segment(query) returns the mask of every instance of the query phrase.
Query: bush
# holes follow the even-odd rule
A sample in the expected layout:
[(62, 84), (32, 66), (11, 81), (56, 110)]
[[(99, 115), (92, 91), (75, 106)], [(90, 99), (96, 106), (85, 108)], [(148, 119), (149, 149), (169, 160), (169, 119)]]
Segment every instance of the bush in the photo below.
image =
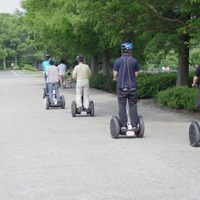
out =
[(26, 64), (22, 69), (24, 70), (31, 71), (37, 71), (37, 69), (36, 68), (31, 66), (31, 65)]
[[(176, 84), (177, 73), (159, 73), (157, 74), (139, 74), (138, 78), (137, 79), (138, 93), (138, 97), (139, 99), (150, 98), (154, 97), (158, 92), (166, 89), (172, 87), (174, 87)], [(106, 75), (101, 74), (103, 73), (97, 73), (99, 74), (92, 75), (90, 82), (91, 87), (109, 92), (115, 93), (116, 89), (117, 83), (113, 81), (113, 76), (112, 74)]]
[(97, 73), (99, 74), (92, 75), (90, 79), (90, 86), (94, 88), (98, 89), (112, 93), (115, 93), (116, 91), (116, 83), (117, 82), (113, 81), (113, 78), (112, 74), (106, 75), (101, 74), (103, 73)]
[(138, 79), (137, 77), (138, 94), (138, 98), (141, 99), (156, 97), (154, 96), (160, 91), (165, 90), (169, 88), (173, 87), (176, 85), (177, 73), (173, 72), (174, 73), (166, 73), (148, 74), (139, 74)]
[[(153, 98), (161, 91), (163, 91), (176, 86), (177, 74), (177, 72), (163, 73), (162, 71), (161, 73), (151, 74), (144, 74), (140, 73), (137, 79), (138, 99), (142, 99)], [(114, 93), (116, 93), (116, 88), (117, 84), (113, 80), (113, 76), (112, 74), (106, 75), (101, 74), (103, 73), (97, 73), (99, 74), (92, 75), (90, 82), (91, 87), (109, 92)], [(189, 85), (191, 85), (193, 80), (194, 72), (189, 74)]]
[(180, 86), (178, 87), (174, 87), (160, 92), (155, 96), (157, 101), (173, 109), (186, 109), (191, 111), (194, 109), (196, 102), (196, 101), (198, 94), (198, 90), (195, 88), (191, 88), (184, 86)]
[(22, 69), (18, 66), (14, 66), (14, 70), (19, 70)]

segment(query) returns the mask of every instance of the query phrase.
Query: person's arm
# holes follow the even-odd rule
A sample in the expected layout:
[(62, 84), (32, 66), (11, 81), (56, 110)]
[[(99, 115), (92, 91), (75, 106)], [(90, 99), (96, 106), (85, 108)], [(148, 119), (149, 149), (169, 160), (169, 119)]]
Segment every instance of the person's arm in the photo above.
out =
[(192, 87), (197, 87), (197, 83), (199, 78), (196, 76), (194, 76), (193, 80)]
[(113, 73), (113, 80), (117, 81), (118, 77), (118, 72), (114, 70)]
[(65, 73), (66, 73), (68, 69), (67, 65), (65, 65)]
[(116, 59), (113, 66), (113, 80), (116, 81), (118, 80), (118, 72), (119, 68), (118, 59)]
[(60, 71), (60, 66), (58, 64), (57, 70), (59, 74)]
[(77, 72), (76, 67), (75, 67), (72, 73), (72, 78), (75, 79), (76, 79), (77, 75)]
[(91, 70), (89, 66), (88, 67), (88, 76), (90, 79), (91, 75)]
[(48, 72), (48, 67), (46, 70), (46, 75), (47, 77), (49, 73)]
[(139, 77), (138, 76), (139, 72), (138, 74), (139, 69), (139, 65), (137, 60), (136, 62), (136, 66), (135, 73), (135, 77)]

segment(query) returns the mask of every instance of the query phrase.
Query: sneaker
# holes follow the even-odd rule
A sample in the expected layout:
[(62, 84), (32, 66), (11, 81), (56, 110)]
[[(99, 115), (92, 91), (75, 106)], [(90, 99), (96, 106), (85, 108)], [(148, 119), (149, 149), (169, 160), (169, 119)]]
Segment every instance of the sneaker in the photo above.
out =
[(125, 127), (121, 127), (121, 131), (124, 132), (128, 131), (127, 130), (127, 128)]

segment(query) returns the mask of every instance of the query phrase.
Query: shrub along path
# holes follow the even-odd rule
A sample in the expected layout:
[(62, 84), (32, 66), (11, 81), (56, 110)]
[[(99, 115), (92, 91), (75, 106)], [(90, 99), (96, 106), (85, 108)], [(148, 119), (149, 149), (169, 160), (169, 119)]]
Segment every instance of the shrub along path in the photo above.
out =
[(155, 99), (151, 98), (152, 99), (141, 99), (137, 101), (141, 103), (144, 105), (151, 106), (153, 107), (162, 109), (167, 110), (171, 112), (174, 112), (182, 114), (200, 121), (200, 110), (199, 112), (195, 112), (189, 111), (185, 109), (178, 110), (174, 109), (170, 109), (170, 108), (162, 104), (157, 102)]

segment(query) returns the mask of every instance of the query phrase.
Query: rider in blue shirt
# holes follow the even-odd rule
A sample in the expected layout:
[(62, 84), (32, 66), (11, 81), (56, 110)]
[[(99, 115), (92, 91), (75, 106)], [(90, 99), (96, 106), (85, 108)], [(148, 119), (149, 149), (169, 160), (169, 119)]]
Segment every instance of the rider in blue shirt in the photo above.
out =
[(47, 67), (51, 66), (50, 65), (50, 63), (49, 62), (51, 57), (48, 55), (45, 56), (45, 62), (44, 60), (42, 64), (43, 68), (45, 83), (45, 87), (48, 94), (48, 92), (47, 78), (46, 71)]
[(138, 74), (139, 67), (137, 59), (136, 59), (131, 55), (133, 50), (133, 46), (131, 42), (126, 42), (121, 44), (121, 49), (122, 53), (121, 57), (117, 58), (114, 63), (113, 72), (114, 80), (117, 80), (118, 84), (118, 97), (119, 115), (119, 119), (121, 127), (121, 132), (126, 132), (128, 128), (127, 125), (127, 120), (126, 105), (128, 99), (129, 106), (130, 124), (131, 122), (133, 132), (138, 130), (137, 124), (138, 124), (137, 102), (137, 91), (136, 78)]

